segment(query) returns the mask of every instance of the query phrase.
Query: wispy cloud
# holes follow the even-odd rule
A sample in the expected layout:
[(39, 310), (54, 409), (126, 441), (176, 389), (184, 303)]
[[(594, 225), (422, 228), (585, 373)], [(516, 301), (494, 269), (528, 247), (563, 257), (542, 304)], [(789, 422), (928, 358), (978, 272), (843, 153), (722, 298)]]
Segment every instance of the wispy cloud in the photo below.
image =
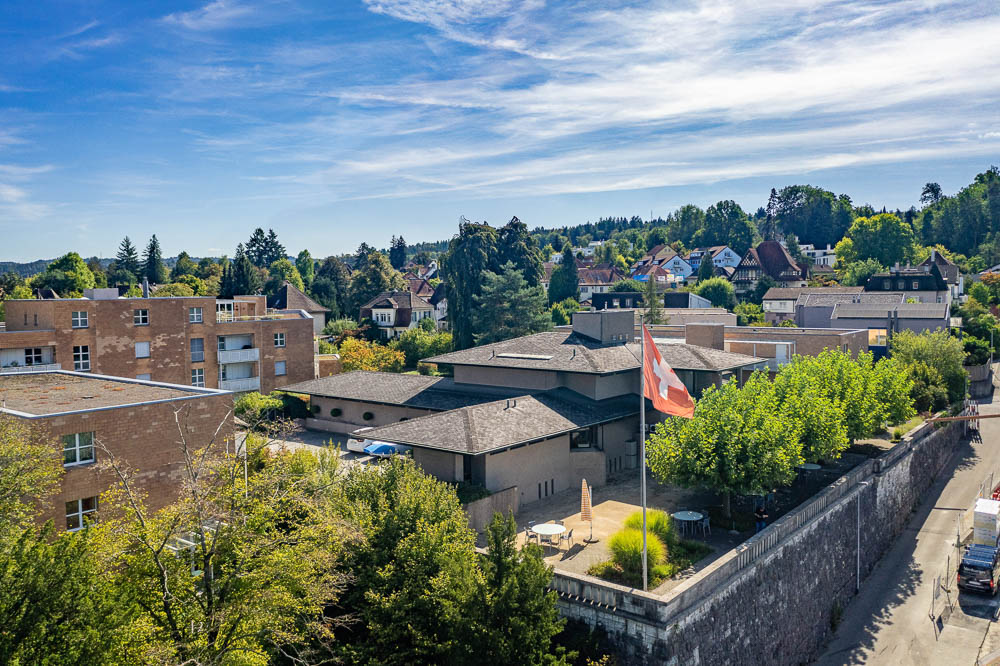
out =
[(231, 0), (215, 0), (197, 9), (189, 11), (169, 14), (162, 19), (164, 23), (177, 26), (196, 31), (206, 31), (227, 29), (241, 26), (251, 21), (257, 14), (256, 9), (247, 3)]

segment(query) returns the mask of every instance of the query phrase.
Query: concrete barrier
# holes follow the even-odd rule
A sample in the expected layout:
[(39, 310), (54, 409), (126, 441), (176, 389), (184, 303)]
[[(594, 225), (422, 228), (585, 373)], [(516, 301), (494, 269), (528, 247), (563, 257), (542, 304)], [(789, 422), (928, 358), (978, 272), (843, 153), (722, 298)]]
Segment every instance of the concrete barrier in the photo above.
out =
[(516, 515), (519, 509), (519, 497), (518, 488), (515, 486), (493, 493), (490, 496), (462, 505), (469, 517), (470, 526), (478, 532), (483, 532), (493, 517), (494, 513), (500, 513), (505, 515), (511, 512)]

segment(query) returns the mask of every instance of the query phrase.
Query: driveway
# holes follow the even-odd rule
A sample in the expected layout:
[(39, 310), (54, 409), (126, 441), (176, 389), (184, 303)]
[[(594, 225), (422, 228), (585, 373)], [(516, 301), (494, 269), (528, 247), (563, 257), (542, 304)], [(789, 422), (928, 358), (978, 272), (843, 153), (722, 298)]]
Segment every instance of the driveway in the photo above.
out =
[[(367, 464), (377, 460), (370, 455), (348, 451), (346, 447), (347, 436), (335, 433), (309, 430), (301, 427), (297, 427), (289, 431), (270, 438), (269, 448), (277, 450), (293, 451), (304, 449), (317, 453), (324, 451), (333, 452), (339, 450), (339, 458), (341, 462), (349, 464)], [(238, 433), (238, 445), (241, 446), (245, 433)]]
[[(1000, 599), (958, 591), (955, 585), (955, 572), (957, 517), (967, 512), (974, 502), (983, 479), (1000, 468), (1000, 418), (980, 421), (980, 441), (963, 441), (942, 476), (926, 493), (926, 497), (897, 541), (876, 567), (856, 598), (848, 605), (832, 640), (817, 663), (826, 666), (852, 664), (973, 665), (982, 657), (1000, 648), (1000, 633), (994, 620)], [(980, 413), (1000, 413), (1000, 406), (981, 401)], [(938, 580), (941, 584), (932, 617), (932, 596)]]

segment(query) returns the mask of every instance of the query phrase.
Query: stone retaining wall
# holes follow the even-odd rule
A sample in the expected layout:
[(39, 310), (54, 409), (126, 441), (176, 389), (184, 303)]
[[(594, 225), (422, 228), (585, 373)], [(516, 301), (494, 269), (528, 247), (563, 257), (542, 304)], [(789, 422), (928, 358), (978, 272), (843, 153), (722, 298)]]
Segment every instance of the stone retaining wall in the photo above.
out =
[(830, 634), (832, 617), (847, 605), (855, 593), (860, 551), (860, 574), (862, 582), (899, 535), (924, 494), (951, 456), (963, 430), (960, 422), (936, 430), (927, 424), (916, 429), (881, 459), (864, 463), (807, 504), (785, 516), (663, 597), (611, 584), (589, 576), (556, 573), (552, 586), (560, 595), (560, 612), (606, 630), (619, 647), (620, 655), (628, 664), (795, 664), (811, 661)]

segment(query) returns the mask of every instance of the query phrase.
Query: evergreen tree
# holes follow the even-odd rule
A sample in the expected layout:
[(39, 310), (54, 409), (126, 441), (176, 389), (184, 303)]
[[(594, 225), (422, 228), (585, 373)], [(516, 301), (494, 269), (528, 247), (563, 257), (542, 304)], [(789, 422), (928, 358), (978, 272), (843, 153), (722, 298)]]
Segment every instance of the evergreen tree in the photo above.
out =
[(402, 236), (397, 237), (393, 234), (390, 246), (389, 255), (389, 261), (393, 268), (397, 270), (401, 270), (406, 262), (406, 252), (407, 246), (405, 241)]
[(552, 272), (548, 289), (548, 298), (550, 303), (560, 302), (568, 298), (579, 301), (579, 281), (578, 268), (571, 252), (571, 248), (567, 242), (563, 249), (563, 259), (560, 265)]
[(260, 276), (242, 245), (238, 244), (231, 272), (231, 279), (232, 295), (249, 295), (258, 294), (262, 287)]
[(354, 271), (364, 270), (367, 265), (369, 255), (377, 251), (374, 247), (370, 246), (366, 242), (362, 242), (358, 248), (355, 257), (355, 264), (353, 268)]
[(346, 315), (350, 315), (349, 308), (350, 271), (345, 264), (335, 257), (329, 256), (320, 264), (310, 290), (311, 296), (318, 302), (331, 310), (330, 319), (336, 319)]
[(176, 282), (181, 276), (188, 275), (195, 275), (198, 269), (198, 267), (192, 260), (186, 251), (181, 251), (178, 256), (174, 268), (171, 270), (170, 277), (171, 282)]
[(644, 315), (645, 323), (649, 325), (662, 324), (662, 297), (657, 288), (655, 276), (649, 275), (644, 287), (643, 293), (643, 298), (646, 309)]
[(707, 253), (702, 256), (697, 275), (698, 282), (700, 283), (713, 277), (714, 277), (714, 260), (710, 253)]
[(155, 234), (153, 234), (144, 252), (143, 259), (143, 275), (150, 284), (162, 284), (166, 282), (168, 278), (167, 270), (162, 260), (162, 251), (158, 240)]
[(544, 275), (542, 264), (542, 255), (535, 241), (531, 236), (526, 226), (515, 215), (508, 224), (498, 230), (497, 252), (498, 251), (497, 263), (501, 265), (511, 262), (522, 274), (528, 285), (533, 287), (540, 284)]
[(306, 289), (310, 288), (315, 277), (315, 264), (308, 250), (304, 248), (296, 257), (295, 265), (301, 277)]
[(763, 240), (774, 240), (777, 232), (778, 217), (779, 211), (779, 197), (776, 189), (772, 187), (765, 210), (766, 214), (761, 224), (760, 231)]
[(484, 271), (481, 294), (475, 298), (476, 309), (473, 317), (475, 344), (483, 344), (505, 340), (550, 329), (552, 322), (547, 306), (545, 292), (541, 286), (529, 286), (512, 261), (502, 265), (500, 274), (489, 271)]
[(232, 264), (230, 262), (226, 262), (222, 268), (222, 274), (220, 278), (219, 289), (219, 297), (228, 299), (233, 297), (236, 293), (233, 278)]
[(458, 235), (451, 239), (447, 251), (440, 261), (440, 269), (446, 285), (446, 295), (456, 351), (472, 347), (475, 342), (475, 326), (472, 320), (476, 309), (476, 298), (481, 294), (484, 272), (496, 268), (498, 234), (496, 230), (487, 224), (476, 224), (463, 218)]
[(140, 273), (140, 262), (137, 250), (127, 235), (121, 242), (115, 259), (118, 269), (126, 271), (137, 277)]
[(270, 264), (266, 260), (268, 256), (268, 238), (263, 229), (259, 227), (255, 229), (246, 245), (245, 251), (251, 263), (259, 268), (263, 268)]
[(285, 247), (279, 242), (276, 233), (273, 229), (269, 229), (266, 240), (263, 260), (265, 263), (263, 267), (269, 266), (275, 262), (283, 259), (287, 259)]

